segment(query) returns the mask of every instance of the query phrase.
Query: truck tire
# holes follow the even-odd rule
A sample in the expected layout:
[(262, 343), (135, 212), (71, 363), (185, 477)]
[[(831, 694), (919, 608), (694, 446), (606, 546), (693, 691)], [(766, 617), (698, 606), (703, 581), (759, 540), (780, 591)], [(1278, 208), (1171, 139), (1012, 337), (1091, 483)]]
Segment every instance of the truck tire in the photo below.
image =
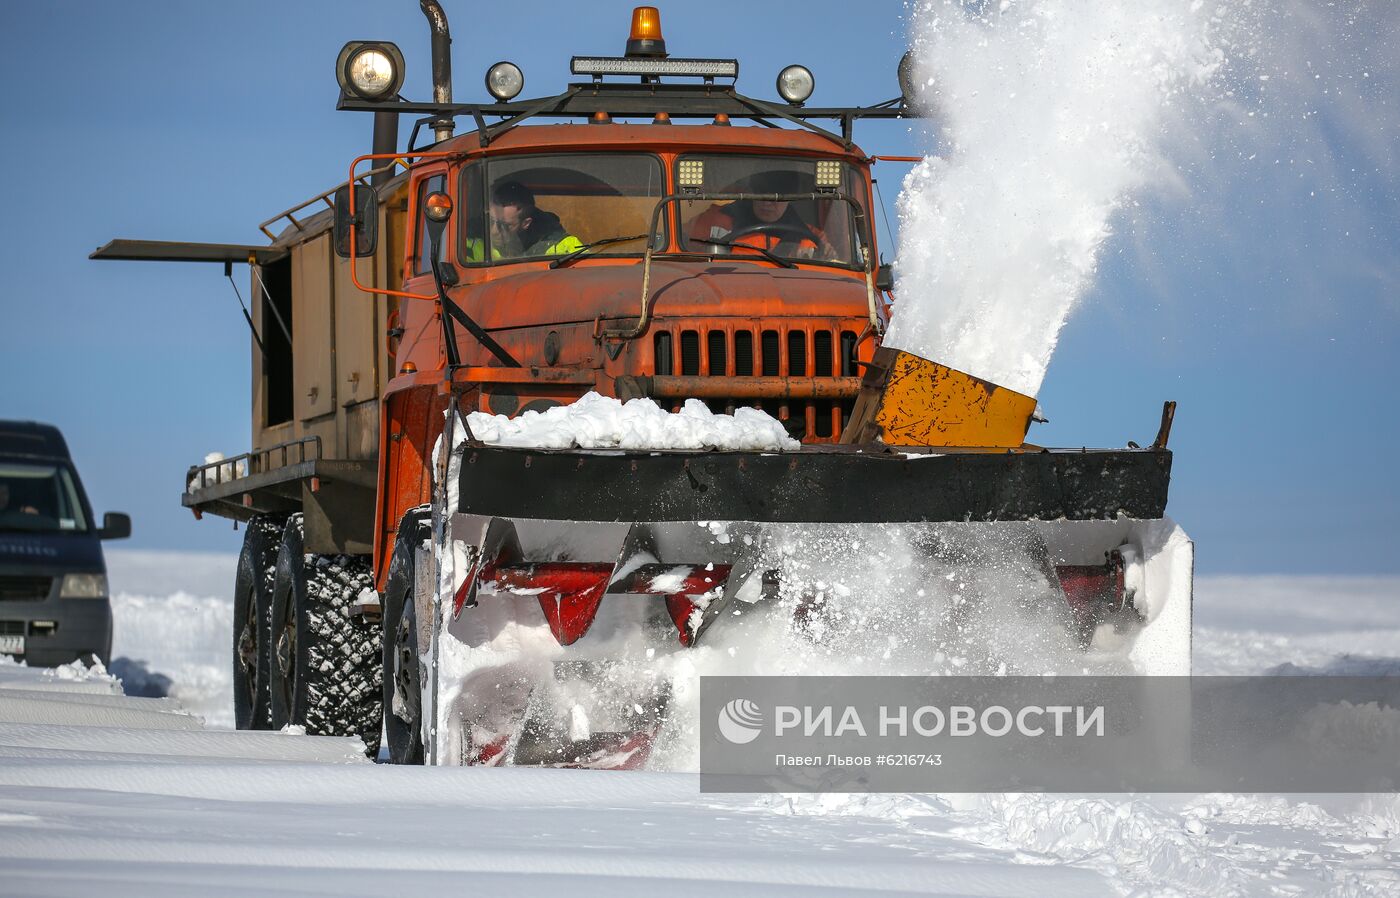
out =
[(411, 510), (402, 517), (396, 538), (383, 599), (383, 627), (382, 644), (384, 728), (388, 760), (397, 764), (422, 764), (424, 760), (421, 690), (424, 673), (419, 659), (417, 617), (414, 599), (417, 570), (417, 550), (430, 535), (430, 512), (425, 508)]
[(381, 711), (380, 624), (349, 615), (350, 606), (364, 589), (373, 589), (372, 568), (368, 556), (304, 554), (302, 516), (296, 513), (287, 521), (278, 554), (273, 592), (270, 680), (272, 726), (279, 729), (288, 725), (304, 726), (309, 735), (359, 736), (371, 758), (377, 754), (382, 722)]
[(283, 519), (267, 516), (257, 516), (248, 520), (235, 578), (233, 644), (233, 683), (235, 722), (238, 729), (268, 729), (270, 725), (270, 696), (269, 689), (270, 663), (269, 638), (272, 610), (272, 591), (276, 558), (285, 523)]

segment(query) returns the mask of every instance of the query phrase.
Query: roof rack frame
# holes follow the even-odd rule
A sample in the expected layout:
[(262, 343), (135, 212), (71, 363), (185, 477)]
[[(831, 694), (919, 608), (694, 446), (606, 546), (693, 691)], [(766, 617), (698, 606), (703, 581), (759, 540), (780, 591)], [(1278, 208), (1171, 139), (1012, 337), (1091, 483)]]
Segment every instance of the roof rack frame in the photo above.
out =
[[(921, 115), (898, 97), (870, 106), (844, 107), (811, 107), (779, 104), (744, 96), (728, 85), (627, 84), (605, 83), (571, 83), (566, 91), (554, 96), (518, 101), (477, 104), (444, 104), (401, 101), (375, 103), (342, 95), (336, 109), (352, 111), (394, 112), (420, 115), (410, 139), (410, 152), (414, 149), (418, 133), (424, 124), (443, 117), (472, 116), (484, 146), (526, 120), (543, 118), (587, 120), (600, 111), (616, 118), (650, 117), (664, 111), (672, 119), (711, 119), (720, 114), (736, 119), (760, 122), (777, 117), (817, 133), (849, 150), (855, 120), (912, 118)], [(812, 120), (840, 121), (840, 135), (813, 124)], [(500, 120), (488, 126), (488, 115)]]

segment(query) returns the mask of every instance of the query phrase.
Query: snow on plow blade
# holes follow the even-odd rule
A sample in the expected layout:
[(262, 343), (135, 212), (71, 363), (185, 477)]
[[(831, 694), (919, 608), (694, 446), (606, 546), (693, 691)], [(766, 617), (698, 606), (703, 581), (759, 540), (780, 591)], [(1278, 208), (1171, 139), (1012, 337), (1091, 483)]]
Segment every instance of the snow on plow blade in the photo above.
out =
[(545, 450), (467, 445), (455, 449), (438, 587), (441, 603), (432, 755), (437, 762), (694, 769), (698, 676), (707, 673), (926, 674), (1130, 672), (1174, 675), (1189, 673), (1192, 546), (1164, 513), (1171, 455), (1163, 449), (911, 453), (816, 446), (789, 453)]

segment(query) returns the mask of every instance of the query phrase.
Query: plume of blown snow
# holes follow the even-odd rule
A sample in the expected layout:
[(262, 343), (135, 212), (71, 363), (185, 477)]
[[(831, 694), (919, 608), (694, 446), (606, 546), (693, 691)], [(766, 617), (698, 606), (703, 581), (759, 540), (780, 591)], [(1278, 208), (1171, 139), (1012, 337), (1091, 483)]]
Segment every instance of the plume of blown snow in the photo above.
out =
[(1161, 151), (1174, 104), (1213, 80), (1225, 57), (1212, 38), (1217, 26), (1200, 1), (1148, 0), (1110, 5), (1072, 0), (1004, 0), (999, 5), (968, 0), (925, 0), (914, 9), (912, 29), (918, 104), (932, 108), (941, 138), (907, 177), (898, 203), (903, 237), (897, 268), (900, 285), (887, 343), (1028, 394), (1038, 392), (1062, 325), (1093, 282), (1097, 262), (1118, 210), (1144, 185), (1173, 177)]

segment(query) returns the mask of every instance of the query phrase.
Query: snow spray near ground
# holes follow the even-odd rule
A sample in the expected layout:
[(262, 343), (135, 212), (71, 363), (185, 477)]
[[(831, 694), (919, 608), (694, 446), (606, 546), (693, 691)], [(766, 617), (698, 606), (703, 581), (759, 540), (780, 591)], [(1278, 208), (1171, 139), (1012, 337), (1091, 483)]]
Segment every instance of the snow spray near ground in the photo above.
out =
[(466, 418), (473, 436), (486, 443), (508, 446), (565, 449), (717, 449), (739, 451), (797, 450), (801, 444), (789, 436), (780, 422), (758, 409), (739, 407), (733, 415), (715, 414), (700, 400), (688, 399), (679, 413), (668, 413), (650, 399), (640, 398), (624, 402), (592, 391), (570, 404), (551, 407), (543, 412), (527, 411), (515, 418), (483, 412), (471, 412)]
[(1172, 102), (1181, 94), (1209, 82), (1224, 57), (1212, 41), (1215, 5), (1177, 0), (1136, 0), (1130, 3), (1092, 3), (1081, 0), (1004, 0), (1000, 4), (962, 0), (923, 0), (915, 8), (912, 24), (918, 104), (932, 109), (942, 142), (907, 177), (899, 202), (902, 232), (896, 303), (887, 343), (1032, 396), (1038, 392), (1060, 331), (1074, 305), (1089, 287), (1114, 214), (1137, 188), (1164, 175), (1159, 149)]
[[(676, 626), (658, 595), (606, 595), (585, 635), (563, 648), (551, 633), (539, 603), (539, 589), (482, 593), (477, 605), (449, 624), (440, 640), (442, 752), (447, 759), (474, 758), (483, 745), (505, 745), (501, 760), (510, 762), (513, 734), (539, 726), (578, 742), (600, 733), (648, 730), (653, 714), (666, 719), (646, 766), (684, 772), (698, 769), (700, 678), (707, 675), (998, 675), (1183, 673), (1190, 654), (1188, 595), (1169, 587), (1160, 576), (1182, 550), (1175, 525), (1168, 521), (1133, 525), (1104, 544), (1131, 542), (1142, 547), (1141, 567), (1151, 586), (1136, 593), (1146, 625), (1131, 647), (1119, 636), (1086, 652), (1079, 647), (1068, 608), (1044, 569), (1064, 537), (1054, 524), (997, 524), (759, 525), (737, 522), (681, 523), (659, 540), (706, 539), (733, 550), (755, 574), (729, 582), (723, 606), (710, 610), (711, 596), (698, 601), (716, 617), (693, 647), (679, 646)], [(516, 522), (526, 557), (592, 557), (569, 526)], [(1152, 640), (1165, 661), (1142, 657), (1136, 649)], [(443, 567), (445, 593), (455, 590), (454, 564)], [(762, 585), (767, 570), (782, 570), (775, 587)], [(653, 594), (668, 591), (654, 580)], [(653, 563), (649, 552), (635, 563)]]

